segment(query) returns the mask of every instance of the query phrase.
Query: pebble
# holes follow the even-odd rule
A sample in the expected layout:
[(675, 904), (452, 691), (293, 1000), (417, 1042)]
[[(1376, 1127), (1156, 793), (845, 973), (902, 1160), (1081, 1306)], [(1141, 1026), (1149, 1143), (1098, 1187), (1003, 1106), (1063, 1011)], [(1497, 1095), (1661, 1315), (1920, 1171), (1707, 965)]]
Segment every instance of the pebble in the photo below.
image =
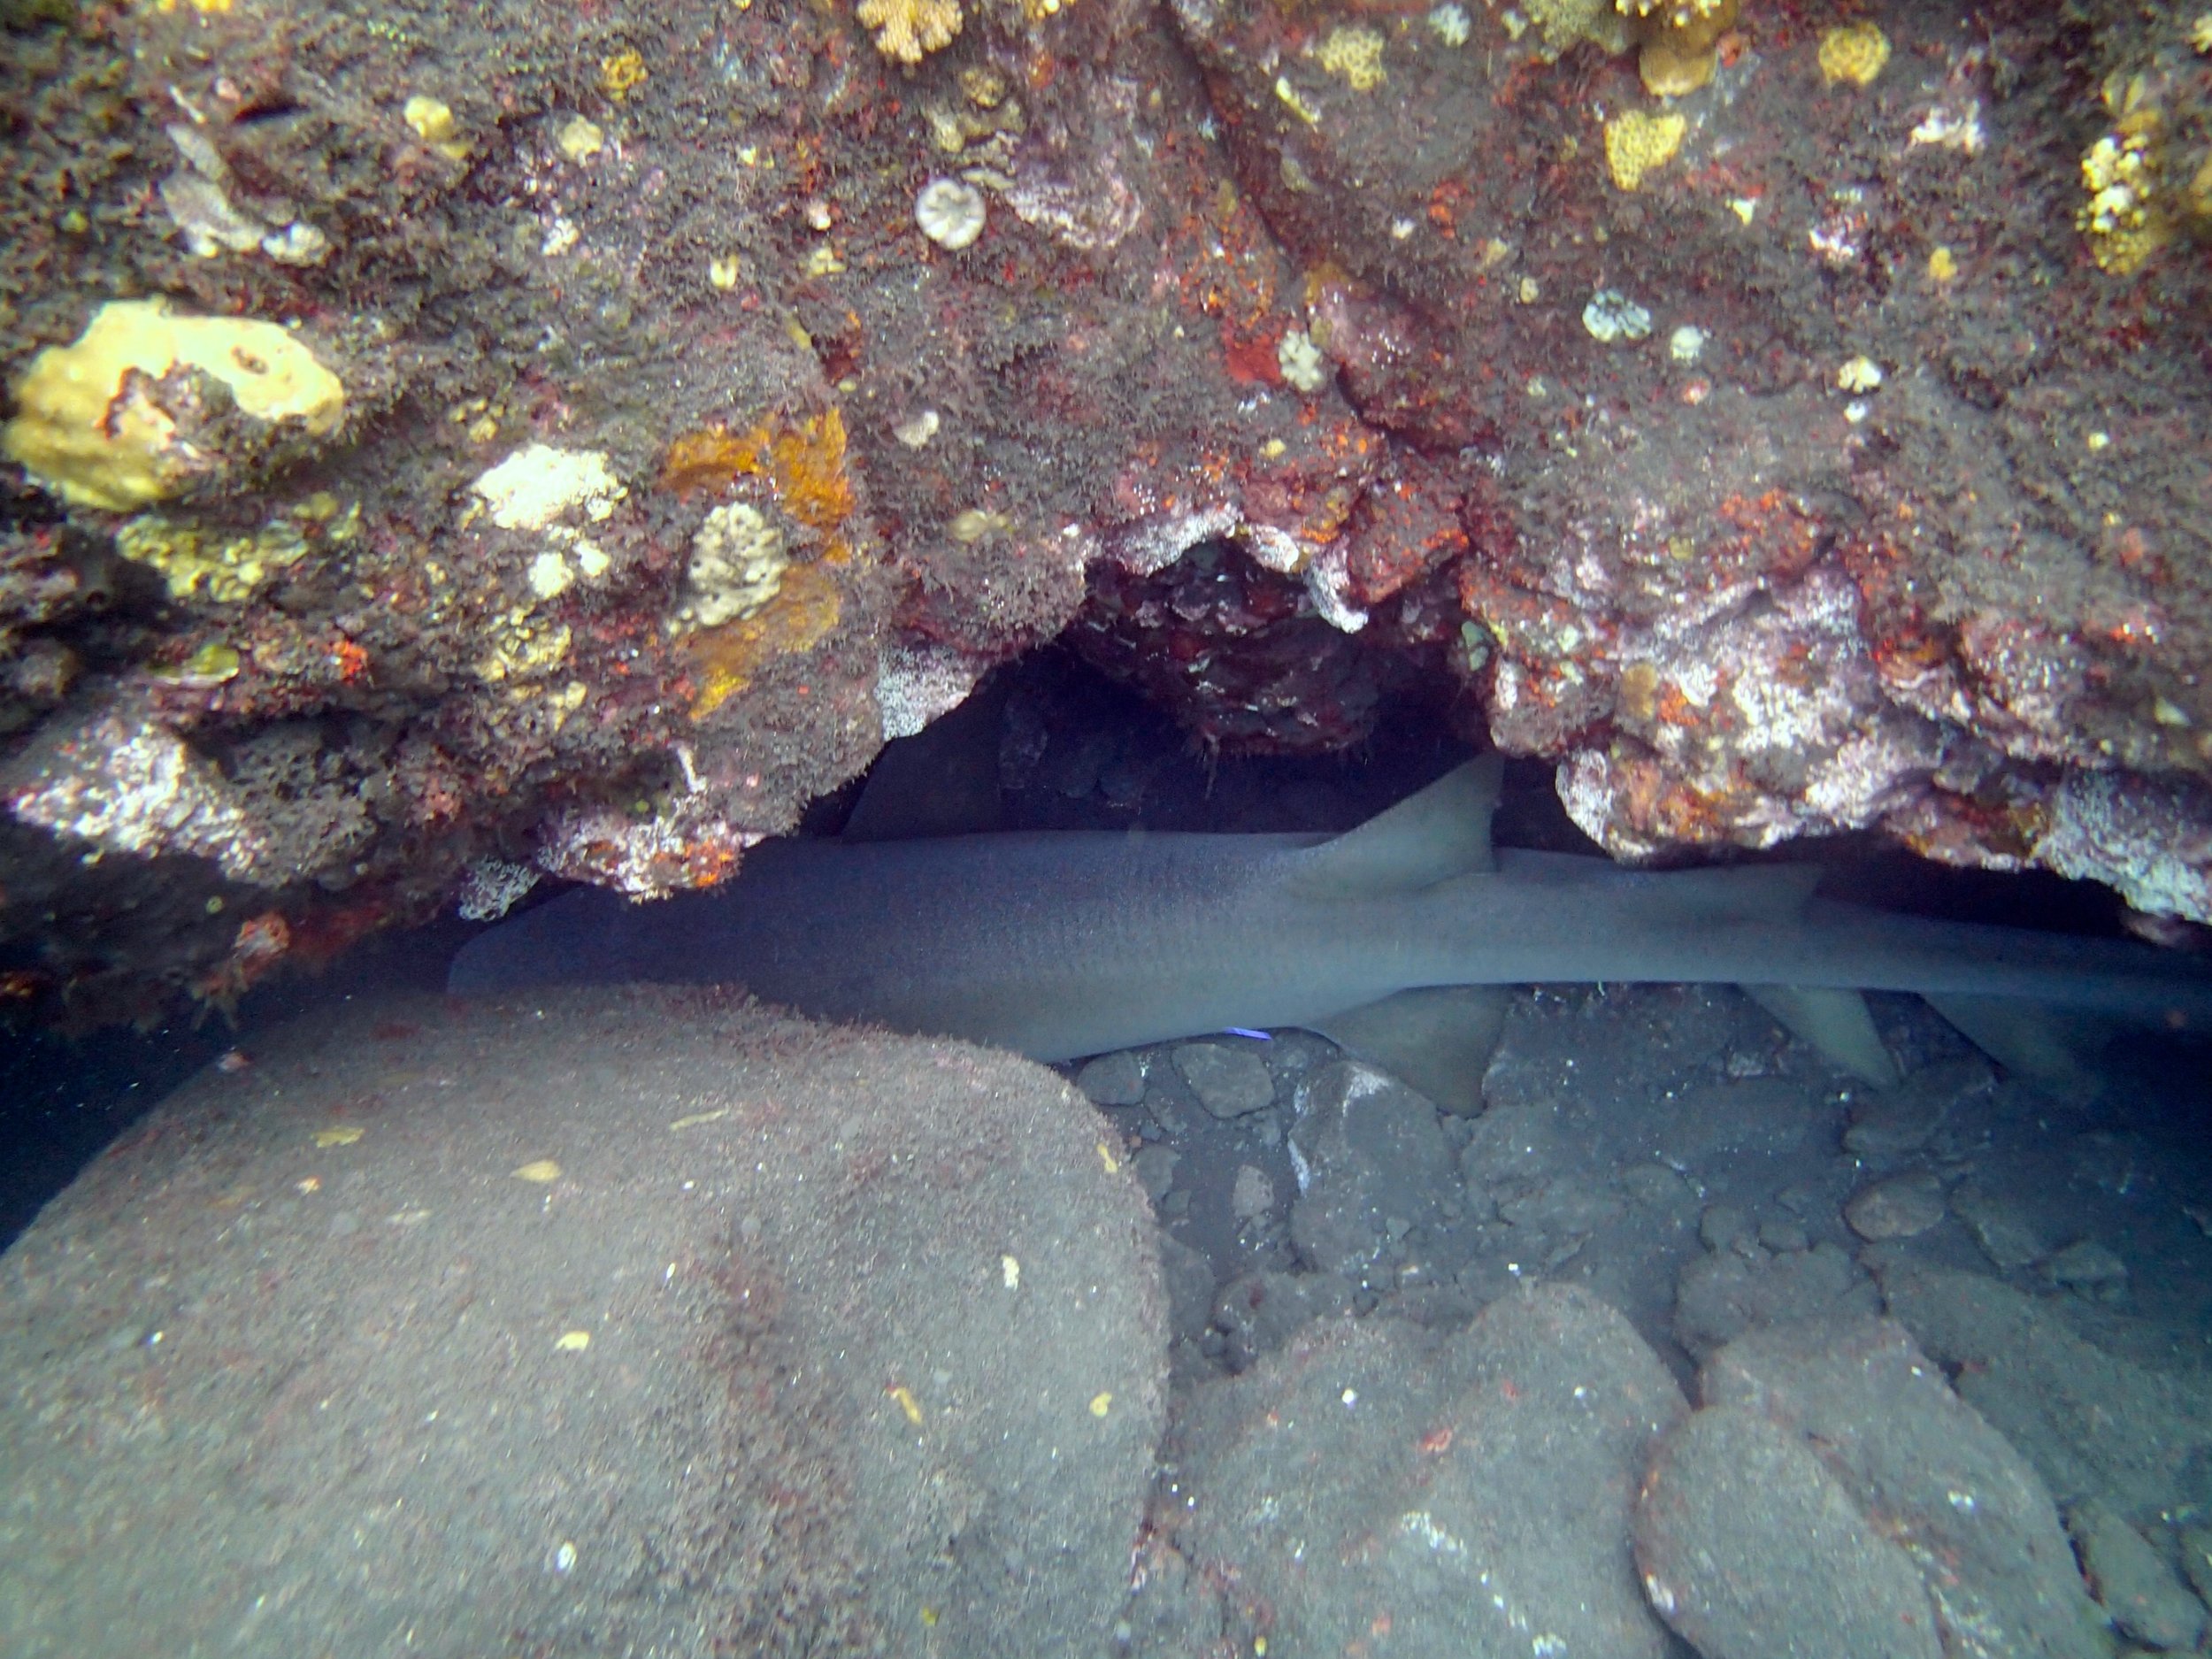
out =
[(1801, 1220), (1794, 1217), (1775, 1217), (1761, 1219), (1758, 1227), (1758, 1241), (1766, 1249), (1778, 1252), (1794, 1252), (1809, 1249), (1811, 1242), (1809, 1229)]
[(1755, 1233), (1753, 1222), (1747, 1212), (1738, 1205), (1721, 1202), (1708, 1206), (1701, 1216), (1699, 1225), (1700, 1240), (1707, 1248), (1715, 1252), (1738, 1250), (1740, 1254), (1753, 1242)]
[(2084, 1239), (2054, 1254), (2043, 1264), (2043, 1273), (2055, 1284), (2093, 1294), (2116, 1293), (2124, 1287), (2129, 1274), (2125, 1264), (2110, 1248), (2093, 1240)]
[(1130, 1161), (1133, 1171), (1154, 1203), (1158, 1204), (1165, 1198), (1173, 1184), (1174, 1171), (1180, 1160), (1180, 1155), (1164, 1144), (1154, 1143), (1144, 1148)]
[[(1709, 1406), (1746, 1406), (1786, 1432), (1841, 1488), (1879, 1540), (1916, 1562), (1955, 1646), (1940, 1641), (1938, 1651), (2033, 1659), (2113, 1659), (2106, 1614), (2090, 1597), (2048, 1487), (2021, 1453), (1948, 1386), (1943, 1371), (1901, 1326), (1886, 1318), (1797, 1317), (1744, 1336), (1703, 1363), (1698, 1386)], [(1786, 1580), (1845, 1564), (1824, 1526), (1794, 1535), (1802, 1542), (1773, 1549), (1774, 1594), (1801, 1594)], [(1828, 1653), (1832, 1635), (1790, 1621), (1762, 1653)], [(1894, 1621), (1864, 1632), (1851, 1651), (1871, 1655), (1904, 1633)], [(1740, 1471), (1746, 1506), (1774, 1501), (1758, 1491), (1759, 1466), (1746, 1462)], [(1855, 1601), (1855, 1571), (1839, 1586)]]
[(1755, 1327), (1824, 1314), (1854, 1310), (1878, 1312), (1881, 1299), (1870, 1275), (1839, 1246), (1824, 1240), (1806, 1251), (1770, 1256), (1747, 1239), (1744, 1248), (1709, 1253), (1688, 1263), (1678, 1277), (1673, 1329), (1677, 1340), (1696, 1358)]
[(1233, 1180), (1231, 1208), (1239, 1221), (1251, 1221), (1264, 1216), (1273, 1209), (1275, 1202), (1274, 1184), (1263, 1171), (1248, 1164), (1239, 1166)]
[(1843, 1141), (1847, 1149), (1870, 1156), (1896, 1156), (1922, 1148), (1936, 1135), (1954, 1102), (1992, 1086), (1993, 1076), (1985, 1061), (1970, 1059), (1927, 1067), (1911, 1074), (1893, 1089), (1870, 1093), (1854, 1106)]
[(2196, 1647), (2206, 1629), (2207, 1609), (2143, 1536), (2104, 1504), (2092, 1498), (2076, 1505), (2066, 1515), (2066, 1525), (2080, 1555), (2084, 1571), (2100, 1603), (2124, 1633), (2155, 1648), (2189, 1650)]
[(1862, 1190), (1847, 1202), (1843, 1211), (1847, 1224), (1861, 1238), (1871, 1240), (1918, 1236), (1938, 1225), (1947, 1214), (1942, 1181), (1931, 1172), (1917, 1171), (1886, 1179)]
[(1951, 1208), (1994, 1266), (2008, 1271), (2027, 1267), (2042, 1257), (2045, 1247), (2032, 1228), (2013, 1205), (1974, 1179), (1968, 1179), (1951, 1193)]
[(1217, 1043), (1193, 1043), (1178, 1046), (1171, 1054), (1174, 1066), (1205, 1110), (1217, 1118), (1233, 1118), (1266, 1109), (1274, 1102), (1273, 1079), (1258, 1055)]
[(1135, 1055), (1125, 1050), (1094, 1057), (1080, 1068), (1075, 1079), (1078, 1089), (1096, 1106), (1106, 1107), (1128, 1107), (1141, 1102), (1145, 1091), (1143, 1071)]

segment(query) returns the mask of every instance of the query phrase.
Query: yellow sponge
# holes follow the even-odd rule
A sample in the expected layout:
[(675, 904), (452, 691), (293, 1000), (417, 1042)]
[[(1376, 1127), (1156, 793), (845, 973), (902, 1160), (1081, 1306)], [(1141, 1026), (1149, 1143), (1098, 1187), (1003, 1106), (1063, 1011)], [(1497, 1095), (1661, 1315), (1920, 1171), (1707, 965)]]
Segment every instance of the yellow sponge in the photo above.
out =
[(38, 482), (73, 505), (125, 511), (165, 497), (216, 462), (178, 436), (177, 419), (157, 401), (154, 383), (180, 366), (201, 371), (227, 388), (240, 412), (267, 426), (296, 419), (312, 435), (334, 431), (344, 415), (344, 388), (339, 379), (290, 333), (269, 321), (177, 314), (160, 299), (111, 302), (102, 307), (76, 342), (41, 350), (16, 390), (17, 413), (0, 432), (0, 449)]

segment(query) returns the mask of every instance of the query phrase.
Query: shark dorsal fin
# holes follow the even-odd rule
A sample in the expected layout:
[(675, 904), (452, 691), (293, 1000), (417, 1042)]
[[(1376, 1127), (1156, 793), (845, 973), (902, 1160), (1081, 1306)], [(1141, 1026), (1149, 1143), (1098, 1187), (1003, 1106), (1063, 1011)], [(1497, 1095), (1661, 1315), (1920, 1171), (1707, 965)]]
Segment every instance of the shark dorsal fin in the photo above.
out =
[(1461, 764), (1433, 783), (1350, 831), (1310, 849), (1297, 883), (1314, 894), (1351, 895), (1417, 891), (1453, 877), (1494, 872), (1490, 828), (1502, 777), (1502, 757), (1494, 753)]

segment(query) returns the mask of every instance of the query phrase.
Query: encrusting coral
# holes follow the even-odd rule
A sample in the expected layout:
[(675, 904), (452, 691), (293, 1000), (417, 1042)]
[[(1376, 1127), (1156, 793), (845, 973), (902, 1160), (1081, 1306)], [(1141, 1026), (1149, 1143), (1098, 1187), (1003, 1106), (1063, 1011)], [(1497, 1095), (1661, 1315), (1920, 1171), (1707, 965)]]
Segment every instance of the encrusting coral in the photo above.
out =
[(876, 45), (880, 52), (906, 65), (918, 64), (926, 55), (949, 44), (958, 35), (964, 19), (956, 0), (862, 0), (856, 11), (859, 21), (876, 31)]

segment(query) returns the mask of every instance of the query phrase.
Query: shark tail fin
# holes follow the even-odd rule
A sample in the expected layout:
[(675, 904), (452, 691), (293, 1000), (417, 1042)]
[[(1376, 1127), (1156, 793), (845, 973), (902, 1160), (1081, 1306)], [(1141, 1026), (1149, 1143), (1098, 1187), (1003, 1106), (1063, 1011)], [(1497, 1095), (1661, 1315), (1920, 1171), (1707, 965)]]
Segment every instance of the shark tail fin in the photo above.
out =
[(1435, 782), (1348, 832), (1310, 849), (1298, 883), (1316, 895), (1374, 895), (1419, 890), (1454, 877), (1494, 872), (1490, 826), (1502, 779), (1503, 758), (1494, 752), (1462, 764)]
[(1483, 1109), (1481, 1086), (1510, 1003), (1511, 987), (1486, 986), (1447, 986), (1405, 990), (1309, 1024), (1310, 1027), (1352, 1054), (1392, 1073), (1437, 1105), (1461, 1116), (1478, 1116)]
[(1820, 1052), (1836, 1066), (1878, 1087), (1893, 1087), (1901, 1080), (1901, 1072), (1878, 1033), (1863, 995), (1857, 990), (1747, 984), (1740, 987), (1786, 1030)]

